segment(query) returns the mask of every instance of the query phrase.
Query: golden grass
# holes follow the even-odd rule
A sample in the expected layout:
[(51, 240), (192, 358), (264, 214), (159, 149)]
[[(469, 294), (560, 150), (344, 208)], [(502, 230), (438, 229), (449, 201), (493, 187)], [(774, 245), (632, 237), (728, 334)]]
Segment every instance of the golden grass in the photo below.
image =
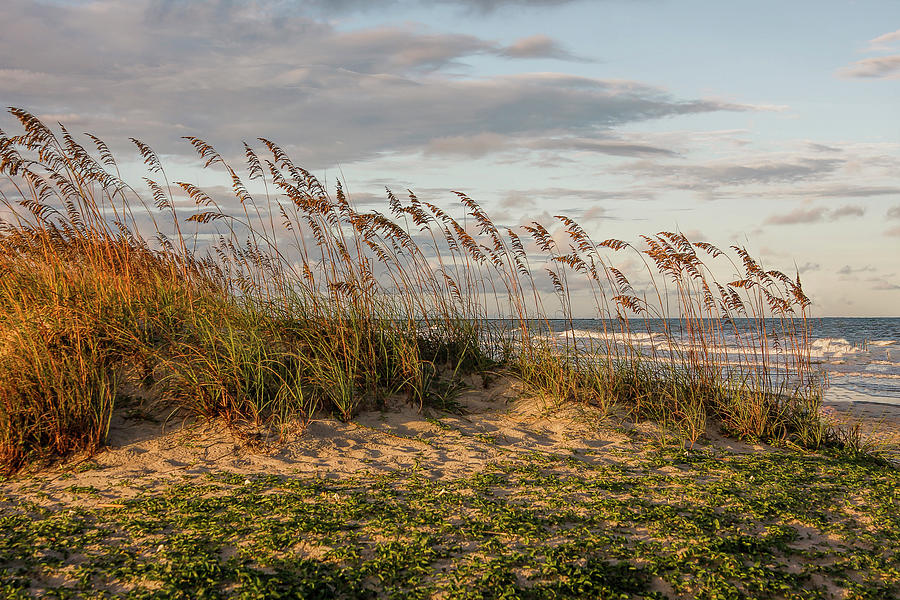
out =
[[(504, 369), (523, 379), (534, 391), (562, 399), (627, 408), (638, 418), (654, 418), (677, 426), (694, 442), (713, 420), (734, 436), (817, 445), (825, 438), (814, 434), (821, 388), (810, 359), (806, 313), (809, 302), (798, 279), (762, 266), (739, 246), (724, 251), (676, 232), (659, 232), (634, 244), (616, 239), (596, 241), (575, 221), (561, 214), (554, 223), (502, 228), (469, 196), (457, 192), (459, 217), (410, 193), (404, 200), (387, 191), (388, 214), (358, 211), (338, 184), (333, 195), (308, 171), (294, 164), (279, 146), (262, 138), (259, 152), (245, 143), (243, 175), (202, 139), (188, 138), (205, 167), (231, 183), (232, 198), (222, 201), (188, 182), (169, 182), (157, 153), (138, 140), (133, 140), (148, 172), (142, 192), (123, 181), (114, 156), (103, 141), (91, 135), (90, 151), (63, 127), (58, 135), (25, 110), (10, 109), (23, 128), (16, 136), (0, 132), (0, 172), (4, 177), (0, 268), (0, 461), (11, 471), (33, 456), (93, 448), (102, 443), (121, 385), (139, 383), (198, 415), (223, 417), (233, 425), (307, 418), (322, 407), (349, 419), (363, 402), (377, 405), (385, 397), (402, 393), (418, 404), (444, 403), (463, 374)], [(548, 315), (561, 315), (571, 328), (578, 303), (591, 306), (600, 336), (578, 344), (573, 335), (553, 336)], [(666, 319), (663, 339), (643, 349), (637, 337), (649, 331), (653, 319)], [(627, 274), (621, 269), (626, 252), (640, 268)]]

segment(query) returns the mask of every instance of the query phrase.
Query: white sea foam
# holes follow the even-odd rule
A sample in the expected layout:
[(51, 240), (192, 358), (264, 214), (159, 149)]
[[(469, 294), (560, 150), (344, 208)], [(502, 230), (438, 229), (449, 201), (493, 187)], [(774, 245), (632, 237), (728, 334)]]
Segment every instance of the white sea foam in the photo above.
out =
[[(621, 352), (636, 353), (658, 361), (677, 364), (695, 357), (718, 364), (724, 369), (750, 373), (763, 366), (782, 372), (789, 372), (809, 358), (812, 368), (822, 371), (828, 378), (831, 389), (851, 388), (865, 391), (878, 401), (900, 401), (900, 335), (893, 335), (896, 325), (877, 324), (870, 332), (863, 329), (871, 323), (854, 321), (835, 327), (829, 322), (830, 331), (822, 337), (811, 336), (807, 347), (797, 348), (789, 344), (793, 340), (773, 337), (760, 337), (760, 333), (742, 328), (738, 333), (727, 329), (705, 336), (703, 345), (675, 326), (668, 337), (656, 324), (653, 332), (643, 331), (624, 333), (612, 329), (600, 331), (585, 327), (576, 327), (556, 334), (559, 343), (574, 339), (579, 347), (603, 355)], [(802, 338), (793, 338), (797, 342), (802, 345)], [(819, 322), (812, 327), (823, 327)]]
[(865, 350), (851, 344), (844, 338), (821, 338), (813, 341), (810, 345), (811, 356), (817, 358), (822, 358), (841, 357), (860, 353)]
[(867, 365), (863, 371), (835, 371), (830, 374), (831, 377), (856, 377), (880, 379), (900, 379), (900, 372), (875, 371), (871, 370), (870, 371)]
[(563, 338), (586, 339), (596, 339), (614, 341), (618, 343), (650, 343), (654, 342), (661, 343), (665, 341), (666, 337), (665, 334), (637, 332), (603, 331), (595, 331), (576, 329), (569, 329), (557, 333), (557, 337)]

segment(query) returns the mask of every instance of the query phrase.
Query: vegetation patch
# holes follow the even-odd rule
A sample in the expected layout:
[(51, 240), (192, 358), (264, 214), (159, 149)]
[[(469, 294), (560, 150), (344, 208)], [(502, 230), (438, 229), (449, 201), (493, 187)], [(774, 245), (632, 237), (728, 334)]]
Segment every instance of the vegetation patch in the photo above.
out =
[[(148, 175), (136, 186), (121, 179), (119, 163), (105, 142), (91, 135), (79, 140), (62, 126), (56, 132), (25, 110), (12, 108), (22, 130), (10, 135), (0, 130), (0, 450), (0, 471), (12, 473), (38, 458), (95, 450), (105, 442), (114, 408), (134, 392), (204, 418), (223, 418), (238, 434), (262, 425), (309, 419), (321, 409), (349, 420), (362, 406), (377, 407), (399, 394), (415, 405), (451, 409), (463, 376), (503, 370), (522, 380), (535, 394), (609, 409), (624, 408), (636, 419), (650, 419), (679, 428), (693, 444), (713, 423), (730, 436), (813, 449), (850, 440), (820, 418), (821, 380), (811, 362), (806, 297), (799, 278), (763, 266), (738, 245), (724, 250), (667, 230), (632, 242), (596, 238), (566, 215), (513, 228), (496, 223), (474, 199), (455, 191), (454, 206), (445, 209), (410, 193), (402, 199), (387, 190), (385, 212), (358, 210), (339, 183), (332, 192), (270, 140), (244, 146), (243, 166), (234, 167), (204, 139), (186, 138), (219, 190), (207, 192), (186, 181), (171, 181), (159, 156), (142, 141), (131, 139)], [(585, 311), (596, 320), (590, 331), (575, 334), (575, 315)]]
[(616, 598), (896, 598), (900, 590), (900, 472), (871, 460), (777, 452), (738, 455), (708, 446), (691, 451), (663, 446), (641, 453), (580, 452), (567, 455), (537, 452), (487, 464), (484, 470), (465, 477), (435, 480), (418, 470), (340, 478), (215, 473), (183, 477), (166, 485), (132, 481), (135, 497), (98, 501), (92, 489), (70, 488), (68, 501), (51, 501), (30, 490), (0, 499), (0, 589), (3, 597), (252, 598), (291, 597)]

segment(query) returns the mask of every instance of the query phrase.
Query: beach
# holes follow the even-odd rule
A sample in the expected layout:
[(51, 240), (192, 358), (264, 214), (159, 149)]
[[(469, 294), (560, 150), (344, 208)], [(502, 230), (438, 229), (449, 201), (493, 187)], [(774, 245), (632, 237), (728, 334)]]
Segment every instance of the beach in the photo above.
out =
[[(82, 456), (0, 483), (0, 513), (12, 535), (0, 543), (5, 565), (1, 585), (16, 597), (93, 593), (119, 595), (172, 592), (264, 597), (277, 592), (347, 597), (410, 595), (441, 597), (627, 597), (682, 598), (717, 593), (755, 596), (780, 581), (765, 597), (788, 597), (791, 589), (842, 599), (852, 590), (892, 593), (900, 583), (888, 568), (897, 559), (891, 536), (900, 533), (893, 506), (900, 486), (896, 468), (789, 451), (722, 437), (713, 429), (695, 445), (653, 423), (635, 423), (619, 414), (602, 414), (595, 408), (528, 396), (513, 379), (484, 384), (472, 378), (454, 413), (419, 409), (399, 400), (378, 411), (363, 411), (350, 422), (324, 416), (280, 434), (264, 428), (235, 437), (221, 422), (144, 411), (139, 405), (116, 415), (107, 447), (93, 456)], [(867, 428), (884, 415), (861, 403), (845, 403), (835, 416), (863, 418)]]
[[(188, 138), (208, 170), (224, 167), (231, 177), (231, 207), (191, 183), (167, 181), (159, 154), (138, 139), (131, 139), (151, 175), (147, 200), (62, 131), (61, 137), (25, 109), (9, 109), (27, 134), (0, 138), (5, 174), (19, 198), (0, 198), (14, 218), (0, 236), (0, 526), (0, 597), (678, 598), (880, 598), (900, 596), (897, 443), (900, 319), (816, 319), (799, 277), (763, 266), (743, 246), (717, 247), (675, 231), (600, 241), (569, 216), (506, 228), (463, 192), (445, 210), (410, 193), (402, 200), (387, 189), (386, 211), (357, 209), (338, 183), (333, 192), (262, 137), (259, 152), (245, 144), (246, 183), (209, 144)], [(101, 139), (91, 138), (107, 167), (115, 160)], [(187, 214), (175, 206), (185, 200), (198, 210)], [(154, 225), (142, 231), (135, 209)]]
[(900, 404), (880, 402), (879, 398), (851, 392), (845, 392), (840, 394), (836, 394), (824, 402), (822, 410), (825, 414), (848, 427), (853, 427), (858, 424), (865, 435), (876, 441), (895, 442), (900, 439)]

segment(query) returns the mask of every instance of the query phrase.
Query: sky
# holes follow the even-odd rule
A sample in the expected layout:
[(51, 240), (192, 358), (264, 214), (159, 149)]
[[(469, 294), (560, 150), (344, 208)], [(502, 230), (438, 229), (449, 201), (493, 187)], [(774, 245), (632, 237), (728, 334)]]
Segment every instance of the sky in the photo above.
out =
[[(115, 151), (134, 154), (127, 138), (138, 137), (163, 154), (173, 178), (209, 184), (184, 136), (199, 135), (224, 153), (239, 153), (241, 140), (274, 139), (296, 160), (332, 185), (339, 176), (360, 208), (382, 205), (386, 186), (447, 207), (455, 201), (450, 189), (468, 193), (500, 223), (550, 222), (559, 213), (575, 217), (595, 239), (639, 240), (639, 236), (672, 229), (721, 246), (743, 244), (769, 267), (800, 273), (816, 316), (900, 316), (900, 3), (895, 0), (811, 0), (735, 2), (704, 0), (231, 0), (1, 0), (0, 5), (0, 103), (32, 111), (46, 121), (101, 136)], [(0, 128), (15, 130), (11, 116), (2, 115)]]

